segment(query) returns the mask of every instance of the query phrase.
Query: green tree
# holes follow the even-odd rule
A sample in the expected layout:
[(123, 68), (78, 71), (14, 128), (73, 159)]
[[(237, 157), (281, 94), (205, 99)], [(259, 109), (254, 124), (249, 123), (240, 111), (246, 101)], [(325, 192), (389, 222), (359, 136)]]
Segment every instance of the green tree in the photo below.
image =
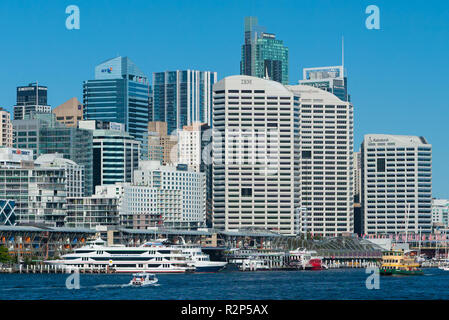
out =
[(12, 259), (11, 256), (10, 256), (7, 248), (3, 246), (0, 246), (0, 263), (7, 263), (11, 262)]

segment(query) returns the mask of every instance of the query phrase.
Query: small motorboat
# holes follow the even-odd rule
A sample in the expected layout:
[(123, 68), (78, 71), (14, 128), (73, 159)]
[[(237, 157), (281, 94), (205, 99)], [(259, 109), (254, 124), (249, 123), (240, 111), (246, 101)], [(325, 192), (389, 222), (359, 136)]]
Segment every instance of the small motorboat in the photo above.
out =
[(130, 282), (129, 285), (136, 287), (141, 287), (156, 284), (158, 281), (157, 277), (153, 274), (149, 273), (135, 273), (137, 274), (133, 274), (133, 278)]

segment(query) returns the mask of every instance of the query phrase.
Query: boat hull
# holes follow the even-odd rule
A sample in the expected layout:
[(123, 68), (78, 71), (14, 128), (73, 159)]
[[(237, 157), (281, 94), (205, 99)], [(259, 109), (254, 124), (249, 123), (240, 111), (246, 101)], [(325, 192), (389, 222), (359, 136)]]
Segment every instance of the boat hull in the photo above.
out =
[(397, 275), (422, 275), (425, 273), (421, 270), (409, 270), (391, 269), (380, 269), (379, 272), (380, 275), (388, 276)]

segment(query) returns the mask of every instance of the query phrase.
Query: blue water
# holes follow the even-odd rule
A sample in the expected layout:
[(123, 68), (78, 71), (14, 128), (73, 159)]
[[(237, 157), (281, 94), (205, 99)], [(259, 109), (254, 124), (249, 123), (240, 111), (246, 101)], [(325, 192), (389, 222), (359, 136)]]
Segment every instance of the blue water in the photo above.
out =
[(130, 281), (131, 275), (103, 274), (80, 274), (80, 289), (68, 290), (65, 285), (68, 274), (0, 274), (0, 300), (17, 299), (79, 299), (83, 300), (92, 299), (136, 299), (140, 300), (173, 299), (216, 299), (221, 300), (244, 299), (286, 299), (290, 300), (305, 299), (449, 299), (449, 272), (445, 272), (438, 269), (425, 269), (425, 276), (380, 277), (379, 281), (380, 289), (367, 290), (365, 283), (367, 276), (364, 269), (342, 269), (338, 270), (312, 271), (256, 272), (226, 272), (211, 274), (158, 274), (159, 285), (140, 288), (122, 287)]

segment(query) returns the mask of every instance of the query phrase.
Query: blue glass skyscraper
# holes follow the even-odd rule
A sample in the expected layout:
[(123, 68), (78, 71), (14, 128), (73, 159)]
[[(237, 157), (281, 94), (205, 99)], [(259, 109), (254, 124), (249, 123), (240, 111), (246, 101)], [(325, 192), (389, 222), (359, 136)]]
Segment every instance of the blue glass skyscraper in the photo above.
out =
[(190, 125), (195, 122), (207, 123), (210, 127), (212, 123), (212, 88), (217, 79), (217, 73), (208, 71), (183, 70), (159, 72), (153, 74), (153, 94), (152, 109), (153, 121), (160, 121), (167, 122), (167, 131), (170, 135), (175, 129), (181, 129), (186, 125)]
[(85, 120), (99, 120), (123, 123), (127, 132), (141, 143), (141, 155), (144, 157), (147, 153), (147, 130), (149, 118), (150, 87), (148, 79), (142, 71), (128, 58), (119, 56), (104, 62), (95, 67), (95, 80), (88, 80), (83, 82), (83, 101), (84, 107), (83, 111)]

